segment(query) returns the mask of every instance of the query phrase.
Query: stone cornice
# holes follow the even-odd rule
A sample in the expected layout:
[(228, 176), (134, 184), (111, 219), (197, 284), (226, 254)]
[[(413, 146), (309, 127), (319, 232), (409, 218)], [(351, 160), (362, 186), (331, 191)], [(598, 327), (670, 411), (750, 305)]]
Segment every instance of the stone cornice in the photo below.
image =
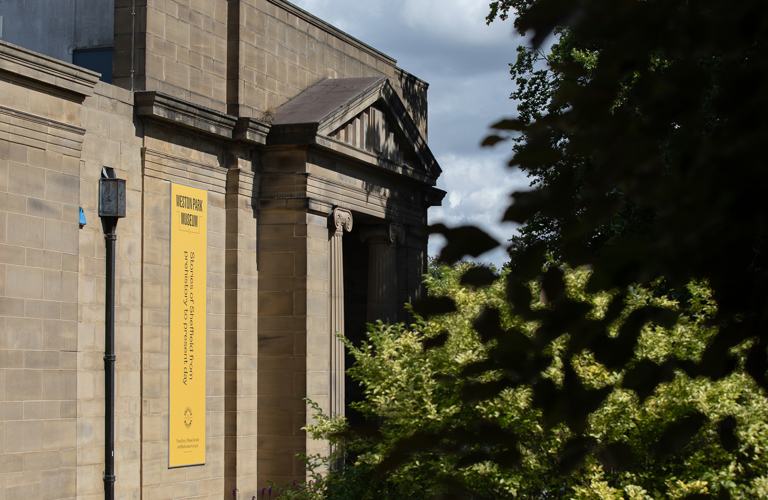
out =
[(270, 125), (255, 119), (246, 117), (240, 118), (189, 102), (161, 92), (153, 91), (141, 91), (134, 94), (136, 114), (141, 117), (151, 118), (175, 124), (207, 134), (253, 144), (264, 145), (270, 129)]
[(413, 168), (407, 165), (395, 163), (363, 149), (357, 148), (341, 141), (322, 135), (316, 135), (312, 144), (334, 152), (347, 158), (354, 158), (394, 174), (406, 177), (413, 180), (431, 185), (436, 185), (438, 175), (436, 175)]
[(202, 132), (226, 138), (233, 138), (233, 131), (237, 121), (235, 117), (198, 105), (189, 102), (157, 91), (136, 92), (134, 98), (136, 114), (143, 117), (150, 117), (164, 121), (173, 123)]
[(84, 136), (87, 131), (83, 128), (79, 127), (35, 115), (3, 106), (0, 106), (0, 114), (10, 116), (11, 118), (29, 122), (38, 125), (55, 129), (57, 129), (74, 136)]
[(383, 53), (320, 19), (306, 11), (284, 0), (267, 0), (272, 4), (284, 10), (314, 26), (334, 36), (368, 54), (389, 64), (394, 66), (397, 62), (395, 59)]
[(5, 42), (0, 42), (0, 73), (13, 80), (22, 80), (27, 83), (42, 90), (55, 93), (80, 100), (87, 96), (93, 95), (93, 88), (99, 80), (99, 73), (88, 70)]
[(405, 70), (399, 67), (396, 67), (397, 74), (396, 76), (403, 78), (408, 78), (406, 79), (411, 80), (420, 86), (423, 90), (427, 90), (429, 87), (429, 83), (420, 78), (419, 78)]
[(255, 119), (245, 117), (243, 118), (239, 118), (234, 129), (234, 138), (243, 141), (262, 145), (266, 144), (266, 139), (270, 129), (270, 125)]
[(293, 197), (289, 198), (285, 198), (259, 198), (258, 203), (258, 211), (284, 211), (307, 210), (308, 212), (327, 217), (333, 212), (333, 205), (329, 203), (310, 197)]
[(443, 200), (447, 193), (443, 190), (435, 187), (431, 187), (423, 191), (423, 202), (424, 206), (428, 207), (437, 206), (441, 206)]

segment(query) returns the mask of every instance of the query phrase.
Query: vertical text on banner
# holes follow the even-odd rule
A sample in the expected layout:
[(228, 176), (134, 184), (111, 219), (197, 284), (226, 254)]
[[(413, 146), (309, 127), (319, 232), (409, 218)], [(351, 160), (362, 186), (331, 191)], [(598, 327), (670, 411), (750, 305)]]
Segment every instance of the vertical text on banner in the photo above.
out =
[(177, 184), (171, 184), (170, 267), (170, 352), (169, 366), (170, 384), (169, 425), (169, 468), (205, 464), (206, 394), (206, 284), (207, 262), (207, 191)]

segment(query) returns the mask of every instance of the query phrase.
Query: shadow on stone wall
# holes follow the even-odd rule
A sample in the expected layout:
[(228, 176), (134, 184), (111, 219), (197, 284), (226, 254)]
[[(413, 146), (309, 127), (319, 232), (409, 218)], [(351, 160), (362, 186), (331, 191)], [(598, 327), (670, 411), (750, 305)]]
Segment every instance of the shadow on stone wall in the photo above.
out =
[(409, 73), (400, 70), (398, 75), (398, 84), (402, 90), (402, 96), (405, 103), (417, 126), (427, 141), (427, 119), (428, 115), (427, 92), (427, 84)]

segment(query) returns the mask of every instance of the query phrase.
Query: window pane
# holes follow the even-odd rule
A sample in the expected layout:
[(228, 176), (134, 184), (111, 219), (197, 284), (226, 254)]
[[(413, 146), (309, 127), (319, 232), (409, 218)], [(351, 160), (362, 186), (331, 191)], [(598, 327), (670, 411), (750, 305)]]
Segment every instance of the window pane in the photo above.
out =
[(110, 48), (73, 50), (73, 63), (78, 66), (101, 73), (100, 80), (108, 83), (112, 83), (112, 78), (113, 48), (109, 47)]

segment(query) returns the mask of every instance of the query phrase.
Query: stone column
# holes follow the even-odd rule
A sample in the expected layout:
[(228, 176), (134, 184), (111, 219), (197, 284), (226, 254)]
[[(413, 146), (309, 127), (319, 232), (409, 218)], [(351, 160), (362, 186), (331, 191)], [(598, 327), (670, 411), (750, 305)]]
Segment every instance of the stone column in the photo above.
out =
[(302, 174), (262, 174), (258, 216), (258, 408), (258, 482), (263, 488), (269, 480), (281, 484), (308, 479), (304, 462), (296, 454), (314, 455), (327, 453), (328, 443), (322, 440), (312, 440), (303, 429), (314, 413), (303, 399), (308, 397), (319, 404), (327, 413), (330, 407), (330, 353), (329, 330), (330, 297), (329, 268), (330, 258), (328, 219), (333, 210), (333, 205), (305, 196), (265, 198), (264, 193), (275, 193), (287, 186), (299, 190), (307, 176)]
[(330, 402), (331, 416), (345, 416), (345, 369), (344, 346), (341, 340), (337, 337), (336, 333), (344, 334), (344, 289), (342, 235), (346, 232), (351, 231), (353, 222), (351, 211), (335, 207), (329, 219), (330, 235), (330, 265), (329, 269), (330, 287)]
[(381, 225), (367, 226), (361, 230), (361, 239), (369, 245), (367, 321), (372, 323), (379, 319), (386, 323), (393, 323), (397, 321), (398, 302), (397, 297), (397, 266), (396, 243), (405, 243), (405, 232), (402, 225), (394, 223)]
[(257, 255), (256, 250), (257, 224), (252, 204), (254, 188), (258, 189), (259, 178), (251, 171), (251, 161), (238, 157), (232, 158), (226, 181), (226, 214), (224, 227), (219, 227), (214, 230), (225, 232), (225, 242), (224, 313), (224, 410), (224, 480), (225, 491), (239, 490), (243, 496), (249, 498), (258, 491), (257, 463), (258, 353), (258, 288)]

